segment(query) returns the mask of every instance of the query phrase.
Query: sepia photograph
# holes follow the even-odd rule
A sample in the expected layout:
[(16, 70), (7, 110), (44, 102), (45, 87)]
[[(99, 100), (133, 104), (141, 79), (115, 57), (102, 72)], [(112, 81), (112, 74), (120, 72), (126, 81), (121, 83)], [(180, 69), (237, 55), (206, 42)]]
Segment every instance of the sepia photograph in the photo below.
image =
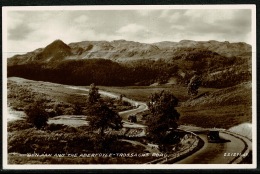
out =
[(2, 34), (3, 50), (2, 55), (3, 103), (2, 107), (3, 115), (3, 169), (9, 169), (153, 169), (184, 169), (237, 168), (241, 169), (256, 168), (256, 22), (256, 5), (162, 5), (118, 6), (15, 6), (2, 8)]

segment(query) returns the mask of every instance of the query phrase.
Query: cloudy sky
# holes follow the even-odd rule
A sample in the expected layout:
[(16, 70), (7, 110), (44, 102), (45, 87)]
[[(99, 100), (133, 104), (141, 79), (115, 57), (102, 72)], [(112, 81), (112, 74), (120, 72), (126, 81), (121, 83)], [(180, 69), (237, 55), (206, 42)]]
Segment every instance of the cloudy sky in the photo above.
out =
[(6, 13), (6, 25), (2, 25), (7, 27), (7, 51), (9, 55), (20, 54), (37, 49), (37, 48), (44, 47), (56, 39), (60, 39), (67, 43), (89, 40), (105, 40), (110, 41), (120, 39), (149, 43), (164, 41), (179, 41), (184, 39), (201, 41), (212, 40), (236, 42), (246, 42), (251, 44), (251, 9), (162, 9), (154, 9), (152, 10), (144, 9), (142, 10), (65, 10), (25, 11), (21, 10), (17, 11), (13, 10)]

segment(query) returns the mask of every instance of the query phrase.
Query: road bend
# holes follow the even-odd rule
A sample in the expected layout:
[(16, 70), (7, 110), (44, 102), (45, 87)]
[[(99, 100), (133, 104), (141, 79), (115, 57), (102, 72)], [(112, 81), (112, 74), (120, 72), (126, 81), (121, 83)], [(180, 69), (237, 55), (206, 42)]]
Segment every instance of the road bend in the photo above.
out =
[(204, 142), (204, 146), (200, 149), (188, 157), (184, 159), (177, 162), (175, 163), (178, 164), (228, 164), (235, 160), (234, 159), (239, 157), (239, 153), (243, 154), (244, 153), (247, 146), (243, 140), (230, 134), (228, 134), (224, 132), (220, 132), (220, 137), (229, 141), (221, 143), (208, 143), (207, 136), (206, 134), (197, 134)]

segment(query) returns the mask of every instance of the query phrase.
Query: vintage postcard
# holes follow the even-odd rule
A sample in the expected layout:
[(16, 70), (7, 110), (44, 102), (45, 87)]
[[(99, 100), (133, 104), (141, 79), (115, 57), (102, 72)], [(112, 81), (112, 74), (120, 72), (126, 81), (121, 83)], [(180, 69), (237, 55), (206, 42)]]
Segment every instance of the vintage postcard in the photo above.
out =
[(256, 168), (256, 9), (255, 5), (178, 5), (118, 6), (44, 6), (2, 7), (3, 45), (2, 59), (3, 71), (3, 169), (9, 169), (192, 169), (219, 169), (234, 168), (241, 169)]

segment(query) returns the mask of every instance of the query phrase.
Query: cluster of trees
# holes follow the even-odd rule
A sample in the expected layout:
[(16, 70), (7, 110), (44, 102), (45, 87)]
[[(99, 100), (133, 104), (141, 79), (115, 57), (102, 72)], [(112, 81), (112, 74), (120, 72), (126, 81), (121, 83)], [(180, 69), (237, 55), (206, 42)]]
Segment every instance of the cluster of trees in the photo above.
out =
[[(93, 82), (98, 85), (111, 86), (148, 85), (157, 82), (160, 84), (167, 83), (171, 76), (177, 79), (178, 83), (183, 84), (188, 84), (190, 79), (194, 74), (196, 72), (205, 77), (212, 72), (214, 72), (221, 67), (222, 70), (234, 63), (234, 59), (226, 59), (218, 56), (218, 61), (205, 56), (200, 59), (197, 57), (190, 58), (191, 55), (186, 58), (182, 58), (171, 61), (165, 61), (160, 59), (156, 61), (152, 60), (142, 60), (123, 63), (119, 63), (104, 59), (74, 60), (70, 60), (58, 62), (53, 62), (52, 64), (42, 63), (36, 63), (17, 65), (8, 66), (8, 77), (16, 76), (34, 80), (48, 81), (57, 83), (75, 85), (89, 85)], [(215, 79), (203, 78), (202, 85), (206, 87), (227, 87), (231, 85), (235, 85), (251, 79), (251, 73), (247, 71), (236, 71), (239, 73), (229, 73)], [(182, 73), (186, 74), (183, 77)]]
[(55, 62), (51, 64), (41, 63), (35, 63), (18, 65), (8, 66), (8, 77), (16, 76), (34, 80), (48, 81), (53, 82), (64, 84), (79, 85), (89, 85), (92, 83), (99, 85), (117, 86), (134, 85), (149, 85), (155, 82), (166, 83), (170, 77), (177, 74), (178, 68), (176, 65), (159, 60), (160, 61), (153, 61), (147, 60), (121, 64), (114, 62), (110, 60), (102, 59), (91, 59), (87, 60), (70, 60), (58, 62)]
[(26, 64), (20, 65), (8, 66), (8, 77), (15, 76), (35, 80), (47, 81), (64, 84), (79, 85), (89, 85), (93, 82), (98, 85), (122, 85), (131, 83), (126, 81), (129, 71), (125, 68), (117, 63), (113, 62), (109, 60), (99, 59), (92, 59), (90, 60), (70, 60), (52, 63), (53, 64), (42, 63), (38, 63)]
[(133, 74), (132, 78), (136, 78), (136, 75), (142, 76), (138, 78), (142, 78), (141, 81), (139, 79), (139, 84), (145, 84), (143, 85), (150, 84), (156, 82), (158, 82), (160, 84), (167, 83), (170, 77), (175, 76), (179, 76), (178, 72), (179, 68), (178, 65), (172, 62), (167, 61), (160, 59), (156, 61), (154, 60), (139, 60), (131, 62), (125, 63), (124, 66), (128, 67), (131, 71)]
[(178, 127), (177, 122), (180, 116), (180, 115), (175, 108), (178, 104), (178, 99), (171, 93), (167, 91), (162, 91), (152, 94), (150, 97), (150, 101), (148, 102), (148, 106), (150, 111), (150, 115), (149, 115), (147, 120), (146, 121), (148, 134), (147, 136), (153, 141), (159, 144), (163, 144), (167, 142), (168, 141), (166, 137), (170, 132), (175, 130)]

